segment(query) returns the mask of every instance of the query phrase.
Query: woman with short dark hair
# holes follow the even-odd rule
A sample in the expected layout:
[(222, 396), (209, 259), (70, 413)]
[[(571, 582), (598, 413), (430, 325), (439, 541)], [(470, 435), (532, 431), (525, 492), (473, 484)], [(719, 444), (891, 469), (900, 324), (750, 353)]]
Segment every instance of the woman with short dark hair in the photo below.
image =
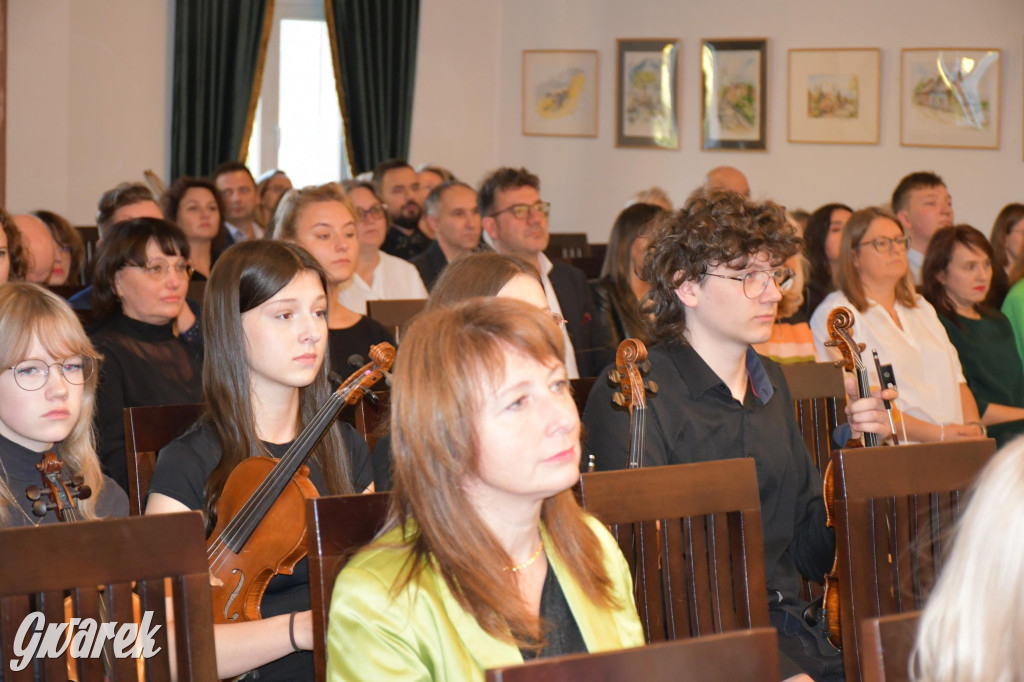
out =
[(189, 244), (192, 264), (195, 270), (193, 278), (197, 281), (204, 281), (208, 278), (213, 264), (230, 242), (229, 234), (226, 227), (222, 201), (214, 184), (205, 179), (185, 176), (175, 181), (165, 193), (162, 200), (162, 207), (165, 217), (178, 225), (185, 234)]
[(126, 490), (129, 483), (125, 450), (123, 409), (130, 407), (197, 403), (201, 396), (202, 343), (187, 342), (175, 324), (185, 309), (189, 278), (192, 273), (189, 244), (181, 230), (172, 222), (151, 218), (143, 218), (115, 224), (101, 243), (96, 258), (93, 286), (93, 316), (92, 341), (105, 358), (101, 366), (96, 415), (97, 447), (105, 471)]

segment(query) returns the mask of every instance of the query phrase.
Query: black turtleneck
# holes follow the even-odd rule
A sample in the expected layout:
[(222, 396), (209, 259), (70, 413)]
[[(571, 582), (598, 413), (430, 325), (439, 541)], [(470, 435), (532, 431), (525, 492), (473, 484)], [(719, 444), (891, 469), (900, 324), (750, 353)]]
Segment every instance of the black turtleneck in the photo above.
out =
[(96, 404), (95, 424), (97, 433), (97, 449), (104, 471), (127, 491), (128, 473), (125, 449), (123, 410), (128, 407), (189, 404), (201, 401), (201, 351), (174, 336), (172, 324), (152, 325), (118, 314), (93, 333), (92, 341), (104, 358), (101, 364)]
[[(41, 486), (42, 478), (36, 466), (41, 460), (43, 453), (33, 451), (0, 435), (0, 459), (3, 469), (0, 475), (6, 474), (4, 482), (11, 496), (20, 506), (22, 511), (8, 507), (8, 518), (3, 527), (18, 527), (32, 525), (55, 523), (59, 521), (55, 513), (51, 512), (42, 517), (35, 516), (32, 511), (32, 501), (26, 496), (26, 489), (30, 486)], [(127, 516), (129, 512), (127, 495), (109, 478), (104, 477), (104, 484), (101, 490), (93, 492), (92, 500), (98, 517), (103, 518)], [(69, 474), (62, 471), (62, 478), (71, 479)], [(11, 500), (6, 498), (5, 502), (9, 504)]]

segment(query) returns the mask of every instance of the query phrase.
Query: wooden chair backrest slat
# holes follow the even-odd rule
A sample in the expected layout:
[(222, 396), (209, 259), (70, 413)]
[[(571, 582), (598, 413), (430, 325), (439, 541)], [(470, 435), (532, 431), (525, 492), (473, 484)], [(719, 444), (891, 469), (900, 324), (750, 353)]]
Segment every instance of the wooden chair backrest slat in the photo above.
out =
[(909, 682), (909, 661), (915, 642), (921, 614), (920, 610), (866, 619), (861, 622), (861, 670), (863, 682)]
[(426, 299), (387, 299), (383, 300), (373, 300), (367, 301), (367, 316), (378, 322), (390, 332), (395, 340), (396, 344), (400, 343), (402, 331), (410, 320), (423, 310), (426, 304)]
[(339, 572), (358, 549), (372, 540), (383, 525), (386, 518), (390, 495), (386, 493), (322, 497), (307, 500), (307, 522), (308, 526), (310, 590), (314, 637), (314, 660), (317, 680), (323, 680), (326, 674), (326, 630), (334, 582)]
[(772, 628), (757, 628), (681, 641), (665, 642), (632, 649), (540, 659), (519, 665), (488, 670), (485, 678), (487, 682), (616, 682), (622, 680), (643, 680), (647, 682), (674, 682), (681, 679), (712, 680), (719, 682), (774, 682), (780, 678), (776, 634)]
[(590, 257), (591, 253), (587, 233), (551, 233), (545, 253), (549, 258), (556, 258), (565, 259)]
[[(175, 629), (177, 680), (216, 680), (212, 611), (203, 521), (200, 512), (183, 513), (0, 530), (0, 632), (0, 663), (8, 679), (68, 680), (67, 657), (40, 660), (35, 672), (31, 666), (19, 674), (9, 669), (15, 653), (12, 646), (17, 630), (30, 611), (42, 612), (47, 623), (63, 623), (67, 607), (74, 617), (99, 619), (101, 598), (111, 621), (119, 625), (133, 622), (133, 590), (140, 595), (140, 610), (148, 632), (155, 632), (154, 657), (145, 660), (147, 679), (170, 680), (170, 651), (167, 645), (167, 627)], [(130, 658), (111, 661), (115, 669), (106, 673), (101, 659), (77, 659), (78, 680), (108, 679), (116, 671), (117, 679), (137, 679), (137, 660)], [(168, 625), (164, 599), (165, 580), (171, 587), (174, 606), (173, 624)], [(40, 557), (26, 570), (26, 557)], [(72, 595), (66, 607), (64, 598), (67, 592)]]
[(859, 625), (865, 619), (921, 609), (941, 571), (946, 542), (965, 505), (967, 491), (996, 448), (993, 439), (969, 441), (841, 450), (833, 454), (836, 534), (839, 571), (840, 616), (846, 676), (849, 681), (859, 679), (860, 652)]
[(759, 496), (754, 461), (746, 458), (588, 474), (581, 476), (579, 497), (584, 508), (611, 528), (633, 572), (638, 609), (648, 642), (683, 638), (769, 625)]
[(141, 515), (143, 511), (143, 501), (149, 489), (159, 450), (182, 434), (196, 421), (203, 407), (199, 404), (134, 407), (124, 409), (126, 451), (129, 479), (129, 505), (131, 515)]

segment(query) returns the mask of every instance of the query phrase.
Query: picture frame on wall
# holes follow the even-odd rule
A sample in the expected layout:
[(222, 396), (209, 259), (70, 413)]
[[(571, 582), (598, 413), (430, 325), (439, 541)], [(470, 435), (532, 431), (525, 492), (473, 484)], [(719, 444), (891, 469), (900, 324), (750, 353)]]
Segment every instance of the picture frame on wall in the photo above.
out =
[(1001, 50), (992, 48), (915, 48), (901, 50), (900, 111), (900, 145), (906, 146), (999, 149), (1001, 117)]
[(624, 147), (673, 150), (679, 150), (677, 65), (680, 42), (676, 39), (617, 39), (616, 44), (616, 126), (615, 147)]
[(881, 51), (876, 48), (827, 49), (789, 49), (788, 54), (788, 107), (787, 138), (790, 143), (850, 144), (879, 144)]
[(523, 50), (522, 135), (586, 137), (598, 137), (598, 52), (594, 50)]
[(767, 74), (768, 40), (764, 38), (741, 39), (702, 39), (700, 55), (702, 76), (701, 127), (701, 145), (704, 150), (724, 149), (729, 150), (766, 151)]

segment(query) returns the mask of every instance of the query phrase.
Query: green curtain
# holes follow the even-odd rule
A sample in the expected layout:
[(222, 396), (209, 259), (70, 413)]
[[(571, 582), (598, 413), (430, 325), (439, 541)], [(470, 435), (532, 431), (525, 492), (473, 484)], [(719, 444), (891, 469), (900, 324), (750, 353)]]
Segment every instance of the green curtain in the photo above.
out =
[(355, 174), (370, 170), (379, 162), (389, 158), (408, 156), (415, 78), (420, 0), (325, 0), (325, 9), (331, 40), (350, 163)]
[(170, 182), (182, 175), (206, 176), (220, 163), (230, 160), (243, 160), (255, 106), (273, 11), (273, 0), (176, 0), (175, 21)]

